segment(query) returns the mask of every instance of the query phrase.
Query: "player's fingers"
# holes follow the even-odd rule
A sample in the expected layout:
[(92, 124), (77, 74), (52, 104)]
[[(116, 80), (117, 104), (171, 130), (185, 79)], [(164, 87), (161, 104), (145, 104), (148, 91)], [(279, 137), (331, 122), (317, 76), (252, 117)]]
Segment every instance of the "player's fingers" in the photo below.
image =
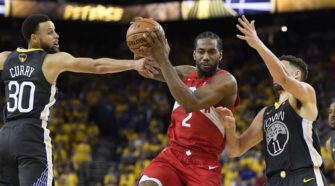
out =
[[(151, 37), (149, 32), (147, 32), (143, 34), (143, 36), (150, 47), (151, 45), (152, 47), (153, 41)], [(145, 48), (149, 48), (147, 47), (144, 48), (143, 46), (142, 46), (140, 48), (141, 50), (145, 50)]]
[(161, 42), (161, 38), (159, 33), (157, 29), (158, 28), (154, 28), (154, 30), (152, 32), (155, 39), (155, 41)]
[(230, 109), (226, 108), (225, 108), (227, 115), (232, 117), (233, 115), (232, 111)]
[(164, 43), (165, 45), (165, 39), (166, 41), (164, 33), (161, 28), (160, 26), (156, 26), (156, 34), (158, 35), (160, 42)]
[(151, 70), (151, 66), (149, 65), (144, 65), (144, 69), (142, 70), (143, 72), (144, 73), (151, 77), (155, 76), (154, 75), (154, 74)]
[(154, 77), (154, 76), (151, 72), (147, 71), (144, 72), (144, 73), (146, 77)]
[[(139, 49), (141, 53), (149, 53), (149, 52), (151, 49), (151, 47), (141, 46)], [(145, 38), (149, 45), (151, 46), (151, 43), (146, 39), (148, 38)]]
[(148, 70), (153, 74), (159, 74), (159, 72), (158, 69), (157, 71), (155, 67), (151, 66), (150, 66)]
[(251, 27), (254, 31), (255, 29), (255, 20), (252, 20), (251, 23)]
[(246, 40), (246, 37), (242, 35), (237, 34), (237, 36), (236, 34), (237, 38), (241, 39), (242, 40)]
[(238, 18), (238, 21), (244, 29), (249, 30), (250, 30), (250, 29), (249, 25), (240, 18)]
[(135, 16), (134, 21), (138, 21), (143, 19), (143, 17), (136, 17)]
[(162, 34), (159, 29), (158, 27), (155, 27), (154, 31), (153, 31), (155, 36), (157, 40), (155, 41), (158, 41), (160, 43), (164, 43), (164, 40)]
[(250, 34), (249, 33), (246, 29), (242, 27), (238, 24), (236, 26), (239, 31), (246, 35)]
[(157, 39), (157, 37), (155, 33), (152, 29), (148, 28), (147, 27), (147, 32), (149, 37), (151, 38), (152, 44), (156, 43)]
[(168, 52), (170, 52), (170, 47), (167, 39), (165, 37), (165, 45)]
[(149, 62), (148, 60), (148, 64), (154, 67), (159, 68), (160, 67), (158, 63), (154, 60), (150, 60)]
[(159, 68), (159, 66), (157, 62), (151, 57), (146, 57), (144, 63), (144, 64), (148, 65), (152, 68)]
[(217, 107), (216, 110), (219, 115), (221, 118), (221, 119), (225, 120), (225, 115), (226, 117), (228, 113), (227, 112), (225, 108), (221, 107)]
[(225, 116), (225, 120), (229, 122), (230, 123), (234, 123), (235, 121), (234, 117), (229, 116)]
[(224, 107), (220, 106), (215, 108), (217, 112), (217, 113), (221, 114), (223, 110), (223, 108)]
[(222, 109), (222, 113), (224, 113), (224, 115), (228, 116), (232, 116), (231, 111), (227, 108), (225, 107)]
[(249, 25), (250, 25), (250, 23), (246, 17), (244, 16), (246, 15), (242, 15), (242, 17), (243, 21)]

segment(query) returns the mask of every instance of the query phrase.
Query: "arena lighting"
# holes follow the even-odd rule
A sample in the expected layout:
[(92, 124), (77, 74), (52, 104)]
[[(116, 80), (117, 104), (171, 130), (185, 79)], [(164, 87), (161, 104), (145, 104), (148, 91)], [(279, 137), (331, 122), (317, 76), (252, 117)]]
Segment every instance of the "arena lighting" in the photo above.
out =
[(4, 5), (0, 5), (0, 15), (4, 15), (5, 11), (5, 6)]
[(127, 24), (136, 17), (150, 17), (160, 22), (181, 20), (202, 19), (207, 19), (219, 17), (233, 16), (253, 14), (276, 13), (295, 11), (324, 9), (335, 8), (334, 0), (313, 1), (299, 0), (212, 0), (195, 0), (173, 1), (158, 3), (141, 4), (137, 5), (122, 6), (91, 4), (84, 4), (71, 2), (61, 1), (7, 0), (0, 0), (0, 16), (19, 18), (24, 18), (33, 14), (47, 14), (53, 19), (57, 20), (78, 21), (122, 22)]
[(286, 27), (285, 25), (281, 27), (281, 31), (283, 32), (287, 32), (288, 29), (287, 26)]

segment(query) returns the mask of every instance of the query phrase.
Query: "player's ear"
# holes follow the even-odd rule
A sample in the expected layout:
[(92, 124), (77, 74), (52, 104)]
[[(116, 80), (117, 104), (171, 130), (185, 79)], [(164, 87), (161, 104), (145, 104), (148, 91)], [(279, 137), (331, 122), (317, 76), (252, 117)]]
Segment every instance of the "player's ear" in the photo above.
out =
[(219, 52), (220, 54), (219, 60), (220, 62), (223, 58), (223, 51), (221, 49)]
[(31, 34), (30, 41), (34, 43), (40, 42), (39, 41), (38, 36), (35, 34)]
[(193, 59), (196, 60), (195, 54), (196, 52), (197, 51), (193, 50)]
[(298, 80), (302, 80), (302, 74), (300, 70), (296, 70), (294, 73), (294, 78)]

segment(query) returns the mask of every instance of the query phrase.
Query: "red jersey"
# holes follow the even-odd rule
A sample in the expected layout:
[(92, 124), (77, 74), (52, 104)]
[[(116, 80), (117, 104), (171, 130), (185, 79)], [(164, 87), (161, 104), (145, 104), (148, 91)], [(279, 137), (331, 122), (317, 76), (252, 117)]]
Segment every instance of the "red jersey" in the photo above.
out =
[[(185, 148), (190, 150), (189, 153), (193, 151), (209, 153), (214, 156), (218, 156), (224, 149), (225, 144), (224, 135), (224, 128), (221, 123), (218, 117), (214, 106), (202, 110), (189, 113), (186, 113), (180, 105), (176, 102), (175, 102), (171, 117), (171, 123), (168, 129), (168, 135), (172, 148), (174, 145)], [(194, 91), (198, 88), (210, 82), (215, 75), (226, 73), (227, 72), (223, 70), (218, 70), (213, 77), (209, 77), (199, 78), (196, 71), (183, 78), (182, 81), (188, 86), (190, 90)]]

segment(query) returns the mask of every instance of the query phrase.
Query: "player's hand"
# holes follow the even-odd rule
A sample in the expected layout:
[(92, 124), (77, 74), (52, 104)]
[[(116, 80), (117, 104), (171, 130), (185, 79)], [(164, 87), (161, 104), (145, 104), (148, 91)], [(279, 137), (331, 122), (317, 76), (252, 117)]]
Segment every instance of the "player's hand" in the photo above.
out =
[(238, 38), (247, 42), (249, 46), (255, 49), (258, 47), (262, 46), (262, 42), (257, 35), (257, 33), (255, 27), (255, 22), (253, 19), (250, 23), (247, 18), (243, 15), (242, 18), (238, 18), (239, 25), (238, 23), (236, 26), (237, 28), (243, 35), (238, 34), (236, 35)]
[(162, 59), (166, 58), (164, 59), (168, 58), (170, 51), (170, 47), (165, 37), (164, 32), (161, 27), (159, 27), (152, 30), (148, 28), (146, 34), (145, 32), (144, 36), (149, 46), (147, 47), (141, 47), (141, 49), (145, 50), (149, 50), (149, 52), (152, 56), (157, 62), (158, 64), (162, 62), (163, 61), (167, 61)]
[(232, 111), (225, 107), (224, 108), (222, 107), (217, 107), (216, 110), (217, 113), (222, 124), (223, 124), (224, 128), (228, 129), (231, 128), (236, 128), (235, 118), (233, 116)]
[(159, 71), (155, 69), (158, 67), (157, 63), (153, 60), (149, 58), (139, 58), (141, 59), (134, 60), (134, 69), (139, 72), (142, 76), (147, 77), (154, 77), (154, 75), (159, 74)]

